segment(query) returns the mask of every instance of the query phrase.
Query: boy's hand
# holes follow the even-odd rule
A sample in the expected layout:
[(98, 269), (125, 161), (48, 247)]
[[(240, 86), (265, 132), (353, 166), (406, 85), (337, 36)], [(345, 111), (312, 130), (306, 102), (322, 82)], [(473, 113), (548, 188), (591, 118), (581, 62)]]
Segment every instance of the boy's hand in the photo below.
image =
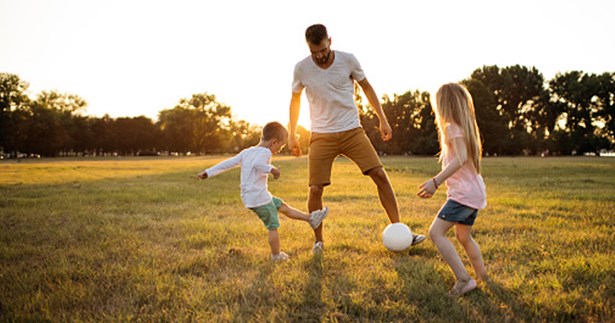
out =
[(417, 194), (419, 197), (424, 198), (431, 198), (434, 194), (437, 188), (436, 188), (434, 183), (432, 179), (429, 179), (419, 186), (419, 190)]
[(199, 173), (196, 175), (197, 179), (201, 179), (201, 180), (209, 178), (208, 177), (208, 176), (206, 172), (207, 171), (202, 171), (204, 172)]
[(279, 178), (280, 174), (280, 172), (278, 168), (274, 167), (273, 167), (270, 172), (276, 180)]

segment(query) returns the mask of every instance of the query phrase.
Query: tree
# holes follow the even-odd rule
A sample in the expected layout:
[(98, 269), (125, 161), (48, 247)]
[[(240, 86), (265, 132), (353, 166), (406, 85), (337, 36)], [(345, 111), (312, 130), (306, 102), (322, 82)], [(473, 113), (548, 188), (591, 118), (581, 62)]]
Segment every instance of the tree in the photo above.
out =
[(381, 105), (386, 115), (393, 132), (393, 139), (385, 143), (380, 138), (378, 117), (372, 109), (362, 104), (362, 96), (356, 94), (359, 89), (355, 88), (355, 100), (360, 112), (361, 122), (369, 138), (377, 151), (388, 154), (436, 154), (438, 145), (437, 138), (437, 132), (435, 132), (434, 119), (431, 109), (431, 105), (429, 101), (429, 92), (409, 91), (400, 95), (394, 94), (392, 98), (386, 95), (384, 96)]
[(187, 109), (175, 107), (175, 108), (160, 111), (158, 117), (158, 125), (161, 132), (162, 149), (172, 152), (180, 152), (184, 153), (190, 151), (190, 144), (193, 131), (192, 128), (192, 113)]
[(229, 129), (231, 117), (231, 108), (218, 102), (217, 102), (214, 95), (205, 93), (201, 94), (195, 94), (189, 99), (181, 99), (177, 105), (172, 109), (164, 110), (159, 113), (159, 124), (162, 134), (163, 142), (167, 150), (180, 152), (184, 153), (189, 152), (197, 153), (218, 152), (222, 151), (224, 138), (229, 135)]
[(229, 122), (229, 131), (230, 135), (228, 138), (228, 142), (224, 145), (225, 151), (238, 152), (244, 149), (257, 144), (260, 140), (260, 127), (252, 125), (247, 122), (243, 120), (236, 121), (231, 119)]
[(96, 118), (92, 117), (77, 115), (79, 116), (73, 116), (73, 126), (69, 134), (72, 139), (73, 146), (69, 149), (80, 155), (94, 153), (96, 148), (95, 144), (97, 139), (94, 133), (93, 128)]
[(18, 140), (16, 137), (16, 131), (25, 115), (21, 110), (29, 104), (29, 98), (25, 93), (30, 85), (26, 82), (21, 80), (17, 75), (6, 73), (0, 73), (0, 152), (3, 148), (16, 154)]
[[(161, 150), (184, 153), (209, 153), (234, 152), (256, 144), (260, 138), (260, 127), (254, 126), (243, 120), (233, 120), (230, 107), (216, 101), (215, 95), (203, 93), (179, 100), (173, 108), (160, 111), (157, 124), (145, 117), (123, 117), (116, 119), (106, 115), (101, 118), (83, 116), (87, 102), (76, 95), (44, 90), (33, 100), (26, 95), (28, 84), (14, 74), (0, 73), (0, 152), (41, 154), (48, 156), (91, 152), (98, 155), (111, 153), (136, 154)], [(483, 66), (462, 82), (468, 89), (474, 100), (478, 124), (481, 131), (484, 151), (489, 154), (539, 153), (548, 150), (556, 154), (586, 153), (615, 148), (615, 73), (589, 74), (577, 70), (558, 75), (547, 83), (537, 69), (516, 65), (507, 67)], [(436, 154), (439, 148), (429, 93), (417, 91), (382, 96), (382, 107), (393, 130), (393, 139), (386, 143), (380, 139), (378, 118), (372, 108), (364, 104), (360, 87), (355, 82), (355, 99), (362, 125), (377, 151), (388, 154)], [(310, 138), (309, 130), (298, 127), (299, 140), (306, 154)]]
[(595, 115), (595, 121), (604, 126), (600, 127), (602, 136), (605, 138), (607, 146), (612, 149), (615, 148), (615, 72), (612, 73), (603, 73), (596, 76), (596, 90), (594, 98), (593, 96), (593, 101), (597, 108)]
[(58, 112), (41, 105), (34, 101), (30, 109), (30, 114), (22, 129), (27, 133), (26, 137), (27, 139), (22, 147), (20, 147), (20, 151), (30, 154), (37, 153), (44, 156), (53, 157), (58, 155), (59, 151), (65, 148), (69, 145), (70, 137), (67, 130), (64, 126), (61, 113)]
[(505, 117), (496, 107), (497, 99), (491, 90), (480, 80), (470, 78), (462, 82), (471, 94), (473, 98), (477, 123), (481, 133), (483, 144), (483, 151), (487, 154), (502, 154), (504, 151), (503, 147), (507, 144), (509, 136), (509, 130)]
[(429, 94), (425, 92), (413, 91), (409, 91), (401, 95), (394, 95), (392, 100), (387, 95), (383, 99), (382, 106), (392, 128), (394, 136), (392, 140), (388, 143), (378, 143), (382, 150), (389, 154), (425, 154), (430, 153), (429, 144), (425, 139), (430, 138), (436, 138), (433, 145), (437, 146), (437, 134), (434, 127), (434, 118), (431, 112), (431, 106), (429, 102)]
[(563, 141), (569, 141), (568, 145), (558, 147), (562, 154), (581, 154), (587, 152), (597, 152), (603, 148), (610, 148), (613, 144), (613, 113), (615, 97), (615, 85), (613, 73), (605, 73), (601, 75), (589, 74), (579, 71), (572, 71), (565, 73), (558, 73), (550, 83), (551, 99), (550, 103), (562, 112), (557, 123), (559, 143)]
[(87, 102), (79, 96), (74, 94), (60, 93), (56, 91), (43, 91), (38, 94), (35, 103), (39, 104), (40, 106), (60, 112), (64, 112), (70, 115), (79, 115), (84, 111), (87, 106)]
[(111, 126), (111, 139), (116, 150), (122, 155), (136, 155), (142, 153), (147, 154), (156, 152), (156, 148), (158, 140), (158, 129), (152, 120), (144, 116), (137, 117), (123, 117), (115, 119)]
[(431, 155), (435, 155), (439, 150), (438, 135), (435, 120), (435, 114), (434, 114), (430, 99), (430, 95), (427, 91), (420, 94), (420, 100), (421, 104), (418, 108), (420, 110), (415, 123), (418, 132), (410, 142), (411, 151), (416, 154)]
[(541, 131), (544, 127), (535, 127), (533, 116), (537, 108), (542, 106), (547, 97), (544, 77), (535, 67), (529, 68), (523, 66), (515, 65), (503, 68), (495, 66), (484, 66), (474, 71), (469, 78), (462, 82), (467, 86), (473, 97), (479, 126), (484, 134), (484, 150), (488, 153), (511, 154), (518, 154), (529, 148), (532, 136), (543, 139), (547, 135), (534, 132)]
[(21, 138), (26, 138), (20, 148), (21, 152), (32, 153), (38, 153), (47, 156), (56, 156), (61, 152), (66, 152), (70, 150), (74, 147), (74, 137), (71, 136), (71, 132), (75, 132), (73, 117), (85, 109), (87, 102), (76, 95), (72, 94), (64, 94), (53, 91), (42, 91), (35, 100), (31, 102), (28, 108), (28, 115), (19, 129), (22, 133)]
[(100, 156), (114, 152), (118, 148), (114, 145), (113, 138), (112, 127), (115, 120), (108, 115), (104, 115), (104, 116), (100, 118), (96, 118), (91, 121), (91, 128), (93, 139), (92, 146), (94, 150), (94, 154)]

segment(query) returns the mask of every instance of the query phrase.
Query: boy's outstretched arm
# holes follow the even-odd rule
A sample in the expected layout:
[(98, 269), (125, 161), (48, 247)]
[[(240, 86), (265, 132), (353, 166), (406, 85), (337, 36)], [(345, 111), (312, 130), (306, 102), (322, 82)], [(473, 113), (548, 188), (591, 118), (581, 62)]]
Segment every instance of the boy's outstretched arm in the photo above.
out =
[(196, 175), (196, 178), (199, 179), (204, 180), (202, 179), (207, 179), (208, 177), (208, 175), (206, 171), (205, 170), (201, 172)]
[(208, 178), (213, 177), (223, 172), (241, 165), (242, 160), (242, 156), (243, 155), (239, 154), (231, 158), (223, 161), (197, 174), (197, 179), (204, 179)]

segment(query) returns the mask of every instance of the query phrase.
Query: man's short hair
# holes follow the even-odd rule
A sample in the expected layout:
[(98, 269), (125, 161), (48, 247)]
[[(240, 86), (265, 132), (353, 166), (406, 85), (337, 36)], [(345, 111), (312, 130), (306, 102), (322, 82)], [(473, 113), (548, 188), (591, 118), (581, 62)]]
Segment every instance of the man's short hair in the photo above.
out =
[(321, 24), (314, 24), (306, 29), (305, 36), (307, 41), (312, 44), (317, 45), (321, 43), (324, 40), (328, 38), (328, 35), (327, 30), (325, 26)]
[(283, 125), (278, 122), (268, 122), (264, 127), (262, 131), (262, 141), (266, 141), (274, 139), (283, 140), (288, 136), (288, 133), (286, 129)]

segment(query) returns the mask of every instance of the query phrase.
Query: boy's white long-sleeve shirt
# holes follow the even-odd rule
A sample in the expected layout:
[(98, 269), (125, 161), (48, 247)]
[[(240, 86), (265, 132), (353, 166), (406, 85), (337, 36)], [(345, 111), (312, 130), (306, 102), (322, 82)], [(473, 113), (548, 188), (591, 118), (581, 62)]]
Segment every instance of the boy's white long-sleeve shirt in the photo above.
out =
[(267, 182), (268, 176), (274, 166), (271, 163), (272, 154), (271, 150), (265, 147), (255, 146), (244, 150), (232, 158), (223, 161), (210, 168), (206, 169), (207, 176), (212, 177), (239, 166), (241, 167), (240, 185), (242, 201), (247, 208), (252, 208), (264, 205), (271, 202), (272, 196), (268, 190)]

